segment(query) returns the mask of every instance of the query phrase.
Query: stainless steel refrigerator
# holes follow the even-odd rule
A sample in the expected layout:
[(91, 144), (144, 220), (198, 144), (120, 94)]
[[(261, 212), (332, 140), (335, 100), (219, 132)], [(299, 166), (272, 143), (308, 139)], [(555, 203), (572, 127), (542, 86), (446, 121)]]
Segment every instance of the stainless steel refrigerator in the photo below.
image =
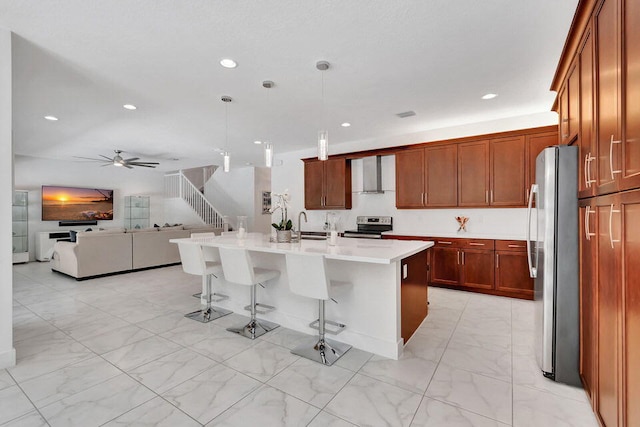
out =
[(579, 257), (578, 228), (577, 175), (578, 149), (572, 146), (553, 146), (543, 150), (536, 159), (536, 182), (532, 187), (529, 195), (527, 221), (528, 258), (530, 273), (535, 283), (535, 322), (536, 358), (544, 376), (565, 384), (580, 385), (579, 368)]

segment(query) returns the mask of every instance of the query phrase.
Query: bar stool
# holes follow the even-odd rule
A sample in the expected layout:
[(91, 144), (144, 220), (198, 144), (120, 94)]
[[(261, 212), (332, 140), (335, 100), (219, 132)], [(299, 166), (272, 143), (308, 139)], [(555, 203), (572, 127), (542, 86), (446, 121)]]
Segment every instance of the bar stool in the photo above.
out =
[[(319, 318), (308, 325), (319, 332), (319, 336), (305, 342), (292, 350), (291, 353), (295, 354), (320, 363), (330, 366), (349, 350), (352, 346), (324, 338), (326, 333), (336, 335), (343, 331), (346, 325), (325, 319), (325, 302), (331, 298), (329, 291), (335, 291), (337, 287), (343, 287), (351, 285), (351, 283), (328, 280), (326, 273), (326, 260), (324, 256), (315, 254), (286, 254), (286, 265), (290, 290), (295, 294), (319, 300)], [(336, 327), (331, 330), (327, 328), (327, 324)]]
[[(220, 258), (218, 248), (209, 246), (201, 246), (201, 247), (205, 261), (220, 263)], [(200, 233), (191, 233), (190, 238), (210, 238), (219, 237), (220, 233), (210, 232), (204, 232)], [(198, 298), (202, 298), (202, 292), (193, 294), (193, 297)]]
[(199, 244), (189, 243), (178, 243), (183, 272), (189, 274), (202, 276), (202, 287), (201, 302), (203, 306), (201, 310), (186, 314), (185, 317), (205, 323), (231, 313), (231, 311), (216, 307), (212, 307), (212, 294), (218, 297), (214, 302), (218, 302), (228, 298), (226, 295), (212, 293), (211, 276), (216, 277), (222, 273), (221, 263), (213, 261), (206, 261), (203, 252), (202, 248)]
[[(251, 303), (244, 308), (252, 313), (248, 324), (229, 328), (227, 330), (249, 338), (254, 339), (278, 327), (278, 324), (256, 318), (257, 313), (263, 314), (273, 310), (274, 307), (262, 304), (256, 302), (256, 285), (260, 285), (264, 287), (263, 282), (279, 277), (280, 271), (254, 267), (249, 254), (248, 250), (240, 248), (220, 247), (219, 249), (223, 269), (226, 281), (240, 285), (251, 286)], [(258, 307), (264, 308), (259, 311)]]

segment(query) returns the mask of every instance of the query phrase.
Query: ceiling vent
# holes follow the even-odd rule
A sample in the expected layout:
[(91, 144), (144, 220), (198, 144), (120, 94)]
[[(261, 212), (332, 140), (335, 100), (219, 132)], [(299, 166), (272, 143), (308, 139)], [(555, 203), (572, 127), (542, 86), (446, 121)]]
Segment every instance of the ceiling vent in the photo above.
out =
[(400, 118), (405, 118), (409, 117), (414, 116), (416, 115), (415, 111), (408, 111), (404, 112), (398, 113), (395, 115), (398, 116)]

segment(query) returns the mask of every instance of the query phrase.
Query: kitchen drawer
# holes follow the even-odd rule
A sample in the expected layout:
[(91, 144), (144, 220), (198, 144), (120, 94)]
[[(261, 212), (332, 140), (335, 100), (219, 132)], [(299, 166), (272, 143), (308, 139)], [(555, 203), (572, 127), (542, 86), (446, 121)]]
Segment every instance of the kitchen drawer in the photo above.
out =
[(463, 247), (463, 240), (465, 239), (451, 238), (433, 238), (430, 240), (434, 241), (434, 247), (449, 248), (459, 248)]
[(494, 240), (484, 239), (460, 239), (460, 247), (466, 249), (490, 250), (494, 250)]
[(526, 241), (518, 240), (495, 240), (495, 249), (498, 251), (507, 251), (526, 252)]

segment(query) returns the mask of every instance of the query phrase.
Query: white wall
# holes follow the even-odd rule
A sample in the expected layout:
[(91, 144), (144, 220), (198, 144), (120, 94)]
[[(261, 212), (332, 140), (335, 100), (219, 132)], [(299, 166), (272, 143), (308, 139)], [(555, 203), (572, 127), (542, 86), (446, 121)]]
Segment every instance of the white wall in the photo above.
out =
[(225, 215), (229, 216), (230, 223), (235, 227), (237, 215), (247, 216), (248, 227), (251, 232), (269, 233), (269, 215), (261, 215), (261, 191), (270, 191), (270, 180), (269, 171), (265, 168), (241, 167), (232, 169), (226, 173), (219, 169), (215, 172), (210, 180), (205, 185), (204, 195), (218, 211)]
[[(360, 194), (362, 187), (362, 160), (352, 160), (352, 209), (336, 211), (340, 218), (339, 228), (343, 230), (356, 229), (356, 215), (388, 215), (393, 217), (395, 232), (435, 233), (455, 235), (458, 227), (455, 216), (466, 216), (470, 218), (467, 227), (467, 234), (499, 238), (523, 238), (525, 233), (526, 209), (515, 208), (465, 209), (460, 208), (448, 209), (435, 209), (401, 210), (395, 208), (395, 156), (383, 156), (382, 161), (382, 183), (385, 194)], [(332, 148), (332, 154), (462, 137), (557, 124), (557, 114), (547, 113), (428, 131), (416, 134), (346, 143)], [(280, 154), (276, 156), (275, 166), (272, 170), (272, 187), (274, 192), (281, 192), (288, 188), (291, 197), (290, 218), (295, 220), (299, 212), (304, 209), (304, 165), (300, 159), (315, 156), (315, 147), (308, 150)], [(308, 223), (301, 225), (304, 231), (321, 231), (328, 211), (307, 211)]]
[(15, 365), (16, 359), (12, 333), (13, 322), (12, 317), (13, 300), (12, 293), (13, 289), (12, 278), (12, 220), (12, 206), (13, 192), (12, 159), (13, 155), (12, 138), (12, 67), (11, 32), (0, 27), (0, 200), (4, 200), (0, 205), (0, 247), (5, 248), (0, 251), (0, 369)]
[(41, 185), (54, 185), (114, 189), (114, 221), (98, 221), (98, 227), (112, 228), (124, 226), (124, 197), (131, 195), (145, 195), (150, 196), (150, 223), (164, 224), (163, 183), (163, 173), (152, 169), (142, 168), (131, 169), (110, 167), (101, 167), (98, 163), (78, 161), (64, 161), (22, 156), (15, 156), (15, 189), (29, 190), (29, 206), (28, 215), (30, 260), (35, 260), (35, 233), (42, 231), (56, 231), (72, 229), (78, 229), (78, 227), (60, 227), (56, 221), (41, 221)]

